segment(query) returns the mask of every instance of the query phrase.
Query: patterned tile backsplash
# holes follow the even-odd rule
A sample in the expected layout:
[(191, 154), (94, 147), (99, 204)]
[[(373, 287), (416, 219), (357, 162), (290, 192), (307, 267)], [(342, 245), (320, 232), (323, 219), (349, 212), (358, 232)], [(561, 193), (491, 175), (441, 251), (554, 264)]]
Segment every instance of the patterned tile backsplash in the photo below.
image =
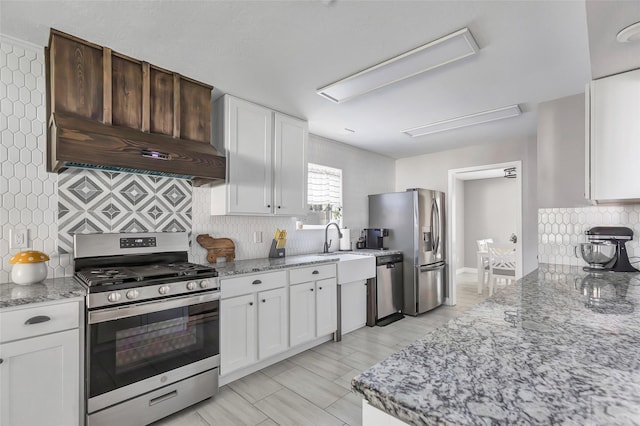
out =
[[(584, 232), (594, 226), (626, 226), (634, 231), (634, 239), (626, 244), (629, 257), (637, 257), (630, 262), (640, 261), (640, 205), (626, 205), (624, 206), (596, 206), (577, 208), (550, 208), (538, 210), (538, 255), (540, 263), (545, 263), (569, 265), (586, 265), (584, 261), (574, 255), (574, 247), (579, 243), (587, 241)], [(635, 263), (635, 267), (640, 269), (640, 263)]]
[(58, 175), (58, 224), (59, 230), (58, 249), (60, 253), (71, 253), (73, 246), (73, 233), (118, 232), (150, 232), (154, 231), (169, 232), (191, 232), (191, 221), (192, 189), (189, 181), (173, 178), (82, 169), (68, 169)]

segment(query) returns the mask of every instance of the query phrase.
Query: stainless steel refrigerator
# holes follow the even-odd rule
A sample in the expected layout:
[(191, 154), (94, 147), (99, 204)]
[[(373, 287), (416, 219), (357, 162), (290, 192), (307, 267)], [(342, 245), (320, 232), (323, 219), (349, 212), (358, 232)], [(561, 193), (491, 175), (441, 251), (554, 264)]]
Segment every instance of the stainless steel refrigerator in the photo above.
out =
[(369, 195), (369, 228), (389, 228), (389, 236), (385, 238), (385, 246), (390, 249), (402, 251), (404, 258), (403, 268), (404, 274), (404, 314), (415, 315), (434, 309), (444, 303), (447, 267), (445, 253), (445, 214), (444, 210), (445, 196), (443, 192), (421, 189), (409, 189), (403, 192)]

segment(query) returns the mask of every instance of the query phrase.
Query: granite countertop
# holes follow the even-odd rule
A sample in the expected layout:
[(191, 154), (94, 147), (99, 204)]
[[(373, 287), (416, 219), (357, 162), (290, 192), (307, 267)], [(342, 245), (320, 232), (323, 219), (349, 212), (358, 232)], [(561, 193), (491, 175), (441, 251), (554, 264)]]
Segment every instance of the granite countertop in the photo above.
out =
[(372, 250), (362, 249), (364, 250), (342, 251), (332, 252), (325, 254), (311, 254), (288, 256), (281, 258), (261, 258), (218, 263), (210, 265), (214, 267), (218, 272), (220, 278), (236, 275), (256, 273), (273, 270), (289, 268), (308, 265), (340, 262), (340, 255), (348, 254), (370, 256), (379, 256), (387, 254), (402, 253), (396, 250)]
[(385, 255), (395, 254), (399, 254), (403, 253), (399, 250), (385, 250), (365, 249), (355, 249), (355, 250), (347, 252), (346, 253), (356, 254), (361, 255), (373, 256), (377, 257)]
[(640, 273), (619, 273), (589, 274), (576, 267), (544, 265), (517, 282), (498, 291), (494, 296), (354, 378), (351, 386), (372, 405), (408, 423), (417, 425), (432, 424), (568, 424), (575, 425), (592, 424), (623, 425), (640, 423)]
[(212, 265), (218, 272), (220, 278), (236, 275), (253, 273), (315, 264), (338, 262), (340, 257), (333, 255), (300, 255), (296, 256), (287, 256), (283, 258), (264, 258), (241, 260), (230, 262), (217, 263)]
[(62, 277), (60, 278), (46, 279), (42, 283), (27, 285), (19, 285), (12, 283), (4, 283), (0, 284), (0, 309), (8, 308), (36, 303), (52, 301), (86, 296), (86, 288), (72, 277)]

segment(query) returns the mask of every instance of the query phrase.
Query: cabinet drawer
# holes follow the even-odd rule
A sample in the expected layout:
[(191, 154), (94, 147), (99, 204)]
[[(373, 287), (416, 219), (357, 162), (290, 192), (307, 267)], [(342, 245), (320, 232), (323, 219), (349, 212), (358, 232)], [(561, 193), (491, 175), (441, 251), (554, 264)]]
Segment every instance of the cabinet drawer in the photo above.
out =
[(279, 271), (256, 275), (244, 276), (223, 279), (220, 281), (221, 291), (221, 298), (224, 299), (254, 292), (263, 291), (286, 286), (286, 271)]
[(322, 279), (334, 277), (336, 276), (336, 264), (330, 264), (318, 265), (296, 269), (292, 269), (290, 272), (290, 284), (294, 284), (312, 281), (316, 281)]
[(70, 302), (51, 305), (36, 306), (4, 312), (0, 313), (0, 342), (6, 342), (80, 327), (79, 326), (79, 313), (80, 307), (78, 302)]

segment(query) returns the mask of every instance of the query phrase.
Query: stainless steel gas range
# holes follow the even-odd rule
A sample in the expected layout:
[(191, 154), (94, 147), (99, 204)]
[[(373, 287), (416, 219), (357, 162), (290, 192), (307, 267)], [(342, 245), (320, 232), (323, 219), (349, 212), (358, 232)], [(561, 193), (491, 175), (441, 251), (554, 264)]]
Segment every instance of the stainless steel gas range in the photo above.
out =
[(145, 425), (218, 393), (219, 341), (219, 287), (216, 269), (188, 262), (188, 237), (186, 233), (142, 233), (138, 234), (75, 234), (74, 243), (75, 277), (87, 286), (86, 368), (87, 426), (111, 425), (126, 426)]

